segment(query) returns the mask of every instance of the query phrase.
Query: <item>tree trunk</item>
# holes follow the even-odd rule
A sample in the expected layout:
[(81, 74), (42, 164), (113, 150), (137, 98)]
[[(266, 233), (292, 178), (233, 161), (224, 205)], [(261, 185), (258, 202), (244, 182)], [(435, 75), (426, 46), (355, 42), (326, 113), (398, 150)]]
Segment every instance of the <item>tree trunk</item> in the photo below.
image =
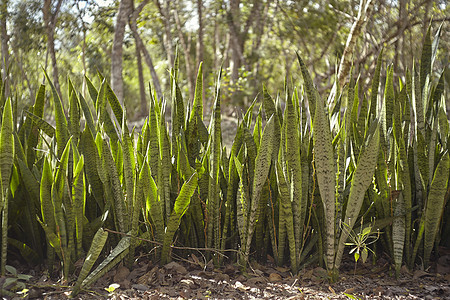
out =
[(132, 0), (121, 0), (118, 11), (116, 17), (115, 31), (111, 56), (111, 85), (113, 90), (118, 98), (119, 102), (123, 104), (123, 80), (122, 73), (123, 69), (122, 62), (123, 47), (123, 43), (125, 32), (125, 27), (127, 23), (132, 7)]
[(198, 35), (196, 47), (196, 51), (197, 67), (198, 67), (201, 61), (203, 61), (203, 12), (202, 14), (203, 8), (203, 1), (201, 0), (197, 0), (197, 4), (198, 24), (199, 26), (198, 31)]
[(50, 56), (52, 65), (53, 75), (53, 83), (59, 96), (62, 97), (59, 81), (57, 61), (56, 57), (54, 41), (54, 33), (56, 25), (57, 16), (61, 7), (63, 0), (58, 0), (56, 7), (54, 12), (52, 12), (52, 0), (45, 0), (43, 7), (43, 13), (44, 25), (46, 30), (47, 38), (47, 52)]
[(160, 0), (156, 0), (156, 4), (164, 24), (164, 31), (163, 40), (165, 49), (167, 54), (169, 65), (169, 67), (173, 67), (174, 63), (174, 52), (172, 44), (171, 26), (170, 19), (170, 8), (171, 0), (164, 0), (165, 6), (166, 7), (162, 7), (159, 1)]
[(136, 54), (138, 73), (139, 82), (140, 100), (140, 111), (139, 116), (143, 116), (147, 115), (148, 110), (145, 93), (145, 86), (144, 81), (142, 64), (141, 53), (137, 45), (136, 46)]
[(361, 32), (364, 32), (364, 28), (370, 16), (373, 5), (372, 0), (360, 0), (359, 9), (357, 17), (353, 24), (349, 34), (339, 66), (338, 79), (340, 85), (343, 86), (348, 79), (347, 77), (351, 67), (355, 48), (357, 40)]
[(241, 56), (243, 56), (240, 46), (239, 38), (240, 32), (240, 11), (239, 7), (240, 3), (240, 0), (230, 0), (230, 9), (227, 16), (228, 25), (230, 30), (230, 37), (231, 55), (230, 59), (231, 77), (231, 83), (236, 84), (239, 78), (239, 69), (241, 65)]
[[(198, 30), (198, 34), (196, 48), (196, 59), (197, 63), (196, 64), (198, 70), (199, 65), (203, 60), (203, 47), (204, 49), (203, 42), (203, 1), (201, 0), (197, 0), (197, 5), (198, 23), (199, 27)], [(203, 88), (202, 92), (202, 96), (203, 102), (206, 102), (205, 101), (205, 89)], [(203, 107), (206, 105), (203, 103)], [(202, 81), (202, 85), (203, 87), (203, 83)], [(203, 81), (203, 76), (202, 79)]]
[(6, 0), (1, 1), (0, 13), (1, 15), (0, 19), (1, 35), (1, 48), (2, 70), (2, 79), (6, 85), (5, 90), (6, 97), (9, 95), (9, 83), (7, 79), (9, 75), (7, 71), (9, 64), (9, 48), (8, 46), (9, 36), (7, 32), (7, 27), (8, 9), (7, 11), (8, 1)]
[[(86, 12), (85, 10), (80, 8), (79, 3), (79, 2), (76, 3), (77, 9), (79, 14), (78, 17), (81, 21), (83, 34), (82, 53), (83, 77), (87, 75), (86, 58), (86, 31), (87, 33), (86, 23), (84, 19)], [(83, 97), (86, 97), (85, 93), (86, 89), (86, 80), (83, 80), (82, 89), (82, 93)]]
[(176, 23), (178, 35), (179, 37), (185, 58), (186, 71), (186, 75), (188, 86), (190, 100), (194, 98), (194, 82), (193, 84), (194, 78), (193, 74), (192, 61), (190, 56), (190, 52), (189, 50), (190, 46), (186, 40), (183, 34), (181, 22), (178, 13), (176, 8), (174, 11), (174, 15)]
[(153, 64), (152, 58), (150, 56), (138, 32), (136, 20), (143, 8), (150, 0), (144, 0), (133, 12), (130, 17), (129, 24), (131, 30), (136, 43), (136, 46), (139, 50), (144, 56), (145, 61), (149, 68), (153, 83), (153, 86), (157, 94), (157, 98), (162, 98), (162, 92), (160, 82)]
[(405, 0), (401, 0), (398, 2), (399, 14), (397, 27), (399, 33), (398, 38), (395, 44), (395, 49), (396, 49), (394, 57), (394, 67), (395, 73), (399, 74), (403, 74), (404, 67), (400, 65), (401, 63), (400, 57), (403, 57), (404, 37), (404, 33), (406, 22), (407, 15), (404, 13), (406, 13), (406, 9), (407, 1)]

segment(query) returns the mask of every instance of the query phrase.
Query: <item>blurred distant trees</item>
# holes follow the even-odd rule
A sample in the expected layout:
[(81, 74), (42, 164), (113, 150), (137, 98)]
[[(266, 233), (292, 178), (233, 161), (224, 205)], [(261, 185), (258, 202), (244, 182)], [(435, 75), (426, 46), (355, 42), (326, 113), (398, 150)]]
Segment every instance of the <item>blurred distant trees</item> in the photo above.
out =
[[(32, 103), (34, 92), (43, 80), (42, 68), (47, 70), (60, 94), (65, 95), (67, 78), (85, 89), (84, 74), (98, 83), (98, 72), (110, 80), (118, 98), (124, 101), (130, 118), (139, 117), (139, 113), (147, 110), (148, 82), (152, 85), (159, 97), (168, 95), (170, 83), (168, 70), (173, 63), (176, 50), (180, 56), (180, 76), (185, 99), (191, 101), (194, 93), (194, 82), (199, 62), (203, 61), (206, 108), (210, 106), (213, 81), (220, 65), (224, 67), (223, 84), (225, 97), (224, 102), (229, 110), (252, 101), (264, 83), (272, 90), (282, 90), (286, 78), (296, 83), (300, 80), (295, 52), (299, 51), (313, 74), (313, 80), (320, 90), (330, 89), (345, 51), (349, 36), (359, 17), (363, 23), (362, 30), (355, 34), (354, 45), (348, 57), (353, 64), (354, 72), (361, 75), (361, 93), (368, 85), (367, 77), (374, 71), (376, 57), (384, 47), (384, 65), (393, 63), (395, 74), (405, 74), (405, 69), (412, 69), (414, 60), (420, 59), (420, 45), (431, 21), (436, 29), (443, 22), (444, 34), (450, 20), (450, 11), (447, 1), (417, 0), (341, 0), (297, 0), (115, 0), (9, 0), (1, 0), (0, 17), (2, 64), (2, 77), (9, 76), (8, 88), (18, 97), (20, 107)], [(449, 55), (450, 42), (447, 35), (443, 34), (436, 63), (441, 66), (448, 65)], [(361, 4), (371, 5), (361, 18)]]

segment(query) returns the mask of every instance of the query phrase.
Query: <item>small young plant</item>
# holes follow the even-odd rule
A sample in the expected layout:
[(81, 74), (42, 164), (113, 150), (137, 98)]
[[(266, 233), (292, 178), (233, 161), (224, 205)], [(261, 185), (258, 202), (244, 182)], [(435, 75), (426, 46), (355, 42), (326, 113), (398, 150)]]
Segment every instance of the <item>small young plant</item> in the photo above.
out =
[(350, 241), (345, 243), (346, 246), (350, 246), (354, 247), (350, 250), (349, 254), (353, 254), (355, 262), (354, 273), (355, 275), (358, 260), (361, 257), (363, 263), (365, 263), (368, 257), (369, 251), (375, 255), (374, 251), (368, 247), (370, 245), (376, 242), (379, 238), (380, 232), (378, 229), (376, 233), (372, 233), (372, 225), (366, 226), (368, 227), (363, 227), (363, 219), (361, 219), (361, 225), (359, 233), (357, 233), (349, 227), (349, 225), (344, 222), (341, 222), (341, 228), (348, 233), (349, 239)]

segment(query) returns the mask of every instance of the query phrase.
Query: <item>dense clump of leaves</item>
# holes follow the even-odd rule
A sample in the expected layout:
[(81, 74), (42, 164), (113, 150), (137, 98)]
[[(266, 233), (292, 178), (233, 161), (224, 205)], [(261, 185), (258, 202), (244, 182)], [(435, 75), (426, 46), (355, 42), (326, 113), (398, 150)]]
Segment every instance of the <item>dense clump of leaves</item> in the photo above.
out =
[[(47, 258), (50, 271), (56, 261), (62, 264), (63, 276), (68, 281), (78, 259), (86, 257), (72, 295), (87, 287), (122, 260), (132, 265), (137, 247), (157, 249), (152, 254), (164, 264), (171, 260), (173, 251), (186, 256), (187, 249), (200, 248), (217, 264), (223, 263), (225, 250), (234, 249), (239, 254), (227, 258), (237, 261), (245, 270), (252, 252), (258, 258), (271, 256), (279, 266), (288, 263), (295, 274), (304, 264), (317, 263), (326, 267), (332, 280), (337, 278), (345, 247), (350, 245), (356, 261), (361, 257), (365, 261), (369, 253), (377, 254), (368, 247), (375, 243), (392, 257), (397, 273), (404, 262), (412, 268), (418, 255), (428, 264), (442, 225), (449, 221), (443, 214), (448, 195), (449, 156), (448, 151), (449, 130), (444, 101), (444, 76), (434, 83), (431, 69), (436, 51), (428, 51), (427, 45), (438, 45), (427, 35), (419, 74), (413, 69), (396, 90), (392, 67), (388, 67), (383, 95), (378, 95), (383, 56), (380, 52), (370, 97), (358, 91), (358, 81), (350, 75), (349, 84), (342, 89), (336, 85), (326, 102), (319, 94), (302, 59), (298, 56), (303, 81), (302, 92), (286, 87), (284, 101), (279, 96), (274, 100), (264, 86), (259, 110), (255, 100), (241, 119), (230, 152), (222, 145), (220, 69), (208, 128), (203, 119), (202, 67), (200, 63), (193, 103), (187, 103), (180, 92), (178, 77), (179, 58), (171, 72), (170, 125), (166, 123), (166, 98), (158, 98), (152, 90), (148, 115), (140, 133), (129, 129), (125, 112), (105, 78), (97, 88), (86, 78), (90, 97), (79, 95), (69, 80), (68, 118), (63, 104), (49, 78), (51, 106), (54, 110), (54, 125), (42, 118), (46, 101), (44, 85), (38, 92), (34, 106), (30, 107), (15, 127), (13, 100), (2, 100), (2, 122), (0, 136), (0, 152), (2, 232), (2, 272), (6, 266), (7, 243), (20, 249), (22, 256), (30, 262)], [(39, 239), (43, 230), (47, 241)], [(92, 271), (99, 257), (102, 262)], [(24, 203), (25, 209), (16, 209)], [(33, 229), (24, 235), (24, 229)]]

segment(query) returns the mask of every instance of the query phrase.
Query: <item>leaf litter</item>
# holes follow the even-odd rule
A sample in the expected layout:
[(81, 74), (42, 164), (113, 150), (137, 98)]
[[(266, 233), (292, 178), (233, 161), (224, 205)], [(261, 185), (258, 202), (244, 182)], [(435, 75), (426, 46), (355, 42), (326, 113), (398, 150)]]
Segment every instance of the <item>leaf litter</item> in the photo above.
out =
[[(404, 266), (399, 277), (395, 278), (395, 271), (389, 261), (382, 257), (377, 259), (375, 263), (358, 264), (357, 272), (354, 272), (354, 263), (349, 255), (344, 261), (339, 282), (329, 283), (326, 270), (320, 267), (302, 269), (297, 276), (293, 276), (288, 268), (278, 267), (270, 263), (251, 262), (248, 272), (244, 274), (236, 264), (228, 264), (216, 269), (212, 262), (204, 263), (193, 254), (185, 261), (173, 261), (162, 267), (148, 258), (140, 258), (131, 269), (120, 265), (103, 276), (94, 286), (78, 295), (76, 299), (450, 299), (450, 256), (446, 255), (440, 257), (430, 269), (411, 272)], [(68, 299), (70, 287), (52, 279), (43, 272), (42, 265), (27, 272), (34, 277), (26, 283), (27, 287), (26, 299)], [(22, 273), (27, 273), (23, 266), (19, 266)], [(13, 299), (22, 299), (19, 294)]]

